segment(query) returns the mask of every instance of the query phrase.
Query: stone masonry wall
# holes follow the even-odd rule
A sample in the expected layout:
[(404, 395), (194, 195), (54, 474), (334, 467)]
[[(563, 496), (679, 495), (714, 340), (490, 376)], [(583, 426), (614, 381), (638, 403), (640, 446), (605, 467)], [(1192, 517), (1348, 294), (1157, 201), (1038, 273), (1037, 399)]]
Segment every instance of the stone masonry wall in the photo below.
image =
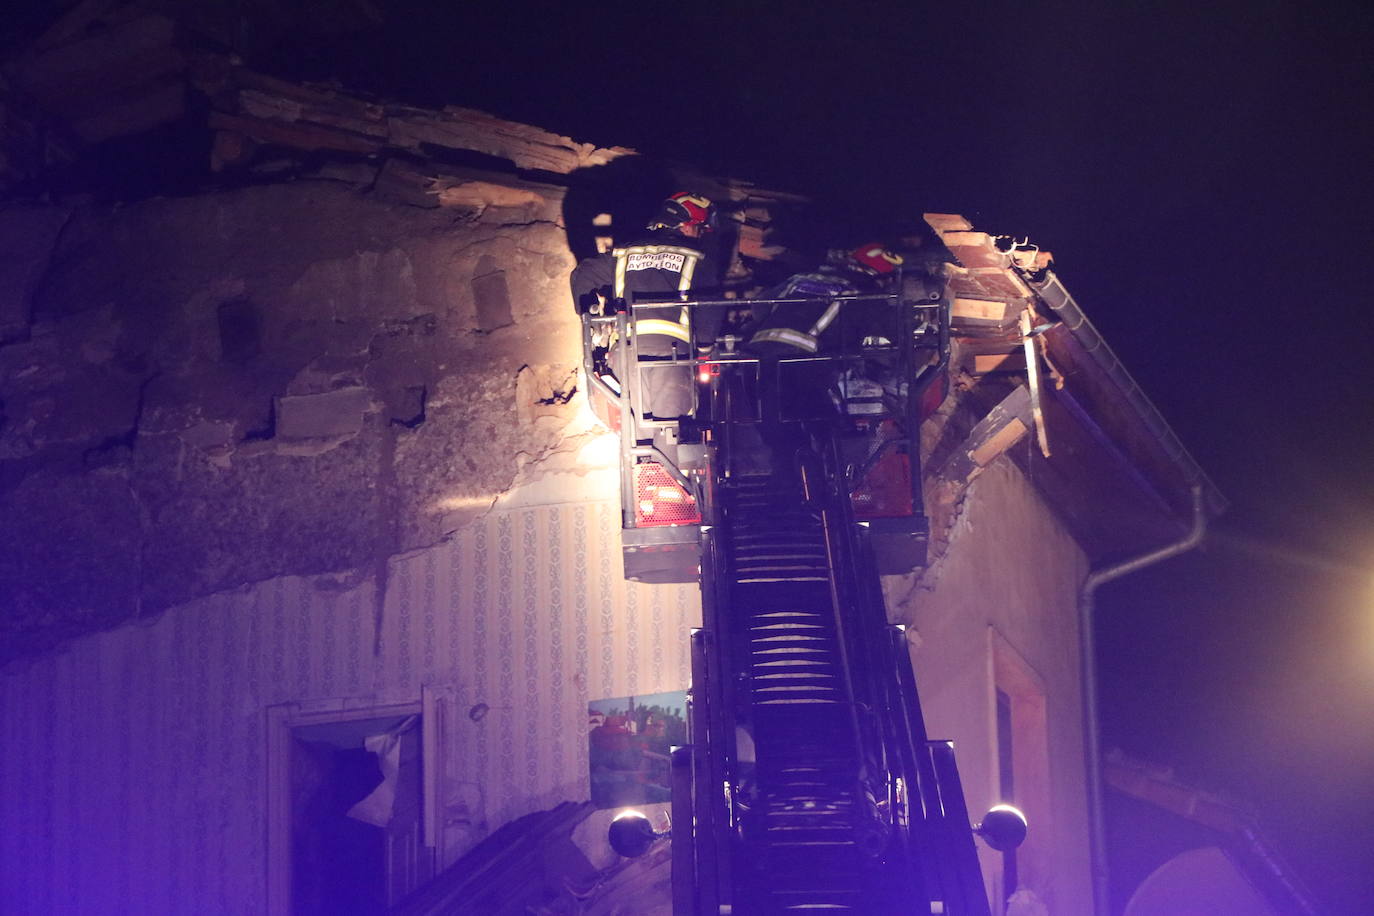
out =
[(157, 614), (169, 606), (230, 587), (277, 577), (359, 569), (385, 583), (386, 557), (442, 541), (511, 485), (521, 465), (552, 448), (570, 413), (580, 349), (565, 283), (573, 261), (561, 223), (562, 193), (553, 187), (435, 210), (404, 206), (338, 181), (299, 181), (121, 206), (10, 206), (0, 209), (0, 607), (0, 662), (48, 649), (82, 633)]

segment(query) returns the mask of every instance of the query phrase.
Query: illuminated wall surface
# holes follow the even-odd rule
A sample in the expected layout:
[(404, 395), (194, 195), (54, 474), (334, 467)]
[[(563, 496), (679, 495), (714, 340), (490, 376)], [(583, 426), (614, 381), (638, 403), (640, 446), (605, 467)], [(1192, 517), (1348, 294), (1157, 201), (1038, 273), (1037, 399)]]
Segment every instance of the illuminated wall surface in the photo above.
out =
[[(63, 654), (10, 670), (0, 682), (5, 831), (0, 832), (0, 894), (20, 912), (259, 912), (265, 898), (265, 709), (278, 703), (351, 699), (381, 703), (415, 701), (422, 685), (455, 687), (458, 714), (448, 747), (472, 824), (467, 843), (521, 814), (587, 798), (586, 711), (589, 699), (680, 689), (689, 683), (688, 629), (700, 620), (695, 586), (638, 586), (621, 578), (617, 507), (602, 500), (494, 511), (439, 546), (395, 558), (390, 565), (378, 650), (374, 655), (375, 593), (371, 577), (344, 589), (334, 579), (285, 577), (179, 606), (151, 623), (84, 637)], [(1040, 691), (1044, 720), (1019, 724), (1021, 799), (1032, 819), (1032, 834), (1021, 855), (1021, 884), (1061, 912), (1088, 902), (1072, 595), (1084, 561), (1017, 470), (1002, 461), (974, 482), (953, 530), (950, 551), (932, 570), (933, 592), (896, 579), (888, 583), (894, 614), (917, 624), (921, 644), (914, 654), (932, 737), (954, 738), (973, 816), (1002, 798), (997, 782), (994, 689)], [(1032, 672), (1028, 683), (997, 667), (1006, 648)], [(1000, 859), (984, 853), (985, 869), (994, 894), (1001, 889)], [(462, 714), (480, 703), (489, 708), (478, 722)]]
[[(889, 586), (889, 610), (916, 625), (920, 642), (913, 659), (930, 738), (953, 739), (971, 817), (978, 818), (996, 802), (1011, 801), (1024, 810), (1032, 828), (1017, 855), (1019, 885), (1056, 913), (1091, 913), (1078, 660), (1077, 591), (1088, 566), (1085, 557), (1034, 487), (1010, 460), (1002, 457), (967, 487), (949, 530), (949, 550), (932, 564), (922, 583), (934, 587), (896, 595)], [(993, 900), (1008, 896), (1002, 858), (979, 843), (985, 878)], [(1009, 722), (998, 723), (998, 693), (1010, 700)], [(1012, 772), (1000, 772), (1004, 759)]]
[(398, 558), (390, 566), (379, 652), (374, 654), (374, 582), (343, 590), (304, 578), (283, 578), (177, 607), (146, 627), (132, 626), (84, 638), (60, 656), (41, 659), (0, 678), (4, 830), (0, 831), (0, 897), (7, 912), (253, 913), (263, 908), (265, 880), (264, 710), (272, 704), (343, 698), (398, 702), (416, 699), (422, 684), (455, 686), (460, 712), (481, 703), (490, 708), (478, 722), (457, 715), (449, 753), (471, 787), (472, 817), (493, 829), (515, 817), (587, 795), (586, 714), (588, 699), (683, 689), (689, 677), (687, 629), (700, 621), (694, 586), (638, 586), (621, 578), (618, 508), (598, 501), (495, 513), (437, 547)]

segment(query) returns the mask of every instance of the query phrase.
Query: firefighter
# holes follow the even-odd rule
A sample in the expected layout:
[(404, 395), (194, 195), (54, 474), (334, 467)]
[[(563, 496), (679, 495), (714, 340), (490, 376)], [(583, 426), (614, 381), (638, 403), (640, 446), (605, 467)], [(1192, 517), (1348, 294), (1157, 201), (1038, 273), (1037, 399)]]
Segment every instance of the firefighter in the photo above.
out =
[(876, 411), (881, 390), (868, 380), (857, 379), (849, 368), (842, 373), (831, 363), (787, 362), (789, 358), (858, 352), (860, 344), (887, 344), (894, 335), (892, 310), (886, 302), (835, 302), (836, 297), (883, 293), (894, 283), (902, 258), (875, 241), (851, 250), (833, 250), (822, 265), (813, 271), (796, 274), (759, 298), (811, 300), (766, 307), (755, 313), (756, 326), (744, 349), (762, 358), (761, 372), (774, 380), (780, 414), (784, 420), (827, 415), (832, 411), (836, 392), (845, 403), (858, 395), (867, 406), (862, 408), (846, 403), (845, 412), (860, 410)]
[(835, 303), (832, 298), (882, 292), (892, 284), (903, 258), (874, 241), (847, 252), (835, 252), (815, 271), (794, 275), (761, 297), (765, 299), (813, 298), (819, 301), (776, 306), (770, 313), (756, 316), (758, 323), (747, 347), (761, 356), (805, 356), (870, 338), (885, 340), (892, 335), (885, 333), (888, 310), (872, 303)]
[[(571, 274), (572, 295), (579, 314), (608, 307), (623, 308), (625, 300), (633, 294), (681, 293), (719, 286), (719, 271), (707, 255), (705, 245), (708, 234), (715, 229), (716, 207), (707, 197), (683, 190), (665, 199), (654, 219), (647, 225), (648, 233), (626, 246), (582, 261)], [(640, 362), (646, 364), (667, 359), (694, 355), (684, 308), (675, 304), (636, 310), (634, 329)], [(687, 366), (651, 369), (642, 372), (645, 414), (659, 420), (685, 417), (691, 406), (691, 368)], [(614, 370), (623, 377), (623, 368), (617, 365)]]

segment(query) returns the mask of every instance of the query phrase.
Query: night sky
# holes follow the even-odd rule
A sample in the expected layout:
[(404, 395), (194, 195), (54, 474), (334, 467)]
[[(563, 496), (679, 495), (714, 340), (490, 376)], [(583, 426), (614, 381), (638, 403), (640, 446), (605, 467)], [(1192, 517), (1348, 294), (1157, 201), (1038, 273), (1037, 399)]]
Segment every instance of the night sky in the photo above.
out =
[(1206, 548), (1106, 587), (1100, 596), (1105, 744), (1178, 769), (1180, 776), (1255, 803), (1268, 836), (1334, 913), (1368, 913), (1374, 899), (1374, 402), (1374, 204), (1371, 67), (1374, 15), (1354, 4), (1253, 2), (1227, 9), (1211, 4), (992, 3), (982, 4), (853, 3), (810, 11), (780, 3), (526, 5), (379, 1), (385, 22), (364, 32), (300, 33), (248, 61), (290, 78), (338, 77), (346, 85), (422, 104), (462, 104), (604, 145), (622, 145), (818, 198), (850, 224), (939, 211), (964, 213), (980, 230), (1024, 236), (1055, 252), (1059, 275), (1232, 505), (1214, 524)]

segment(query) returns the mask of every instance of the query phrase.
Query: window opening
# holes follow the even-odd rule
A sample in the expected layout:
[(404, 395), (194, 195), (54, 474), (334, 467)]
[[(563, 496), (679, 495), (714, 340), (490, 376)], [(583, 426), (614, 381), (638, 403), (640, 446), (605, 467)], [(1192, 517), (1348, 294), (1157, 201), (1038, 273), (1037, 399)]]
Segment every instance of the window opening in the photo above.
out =
[(383, 914), (436, 874), (435, 848), (425, 843), (425, 727), (418, 703), (394, 706), (302, 713), (293, 705), (269, 709), (269, 913), (299, 916), (324, 916), (328, 914)]

